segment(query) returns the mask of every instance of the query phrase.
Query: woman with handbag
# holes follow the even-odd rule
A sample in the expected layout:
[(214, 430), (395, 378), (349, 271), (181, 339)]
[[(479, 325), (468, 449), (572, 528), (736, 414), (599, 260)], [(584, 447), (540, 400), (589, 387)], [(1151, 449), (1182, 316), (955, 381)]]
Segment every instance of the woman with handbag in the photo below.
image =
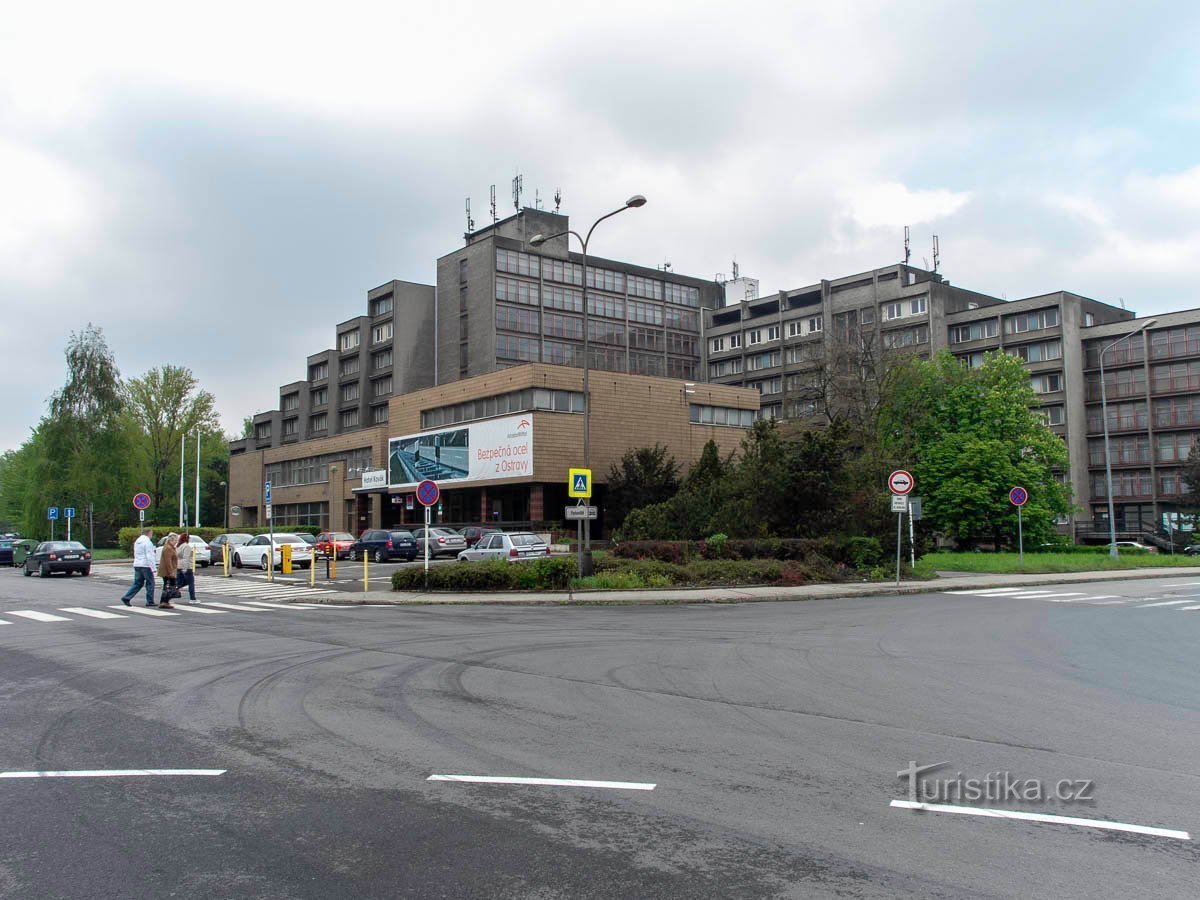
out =
[(179, 535), (177, 543), (178, 568), (176, 583), (180, 598), (184, 587), (187, 588), (189, 596), (188, 603), (195, 604), (199, 602), (196, 597), (195, 588), (195, 551), (190, 542), (190, 535), (186, 531)]
[(170, 600), (181, 595), (176, 585), (176, 577), (178, 569), (178, 557), (176, 546), (178, 535), (174, 533), (170, 533), (164, 543), (158, 566), (158, 573), (163, 581), (163, 592), (161, 601), (159, 605), (160, 609), (174, 609)]

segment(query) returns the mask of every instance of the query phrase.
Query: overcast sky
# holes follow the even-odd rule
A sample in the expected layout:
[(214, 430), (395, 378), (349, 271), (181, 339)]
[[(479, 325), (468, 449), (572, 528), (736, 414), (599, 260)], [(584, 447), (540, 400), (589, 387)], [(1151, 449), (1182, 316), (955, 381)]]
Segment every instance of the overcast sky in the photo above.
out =
[(902, 257), (902, 226), (912, 226), (914, 263), (929, 257), (930, 234), (940, 235), (942, 271), (955, 284), (1009, 299), (1063, 288), (1145, 313), (1200, 306), (1195, 277), (1200, 254), (1200, 6), (1179, 2), (829, 3), (441, 3), (308, 3), (116, 3), (9, 3), (0, 19), (0, 450), (22, 442), (62, 379), (66, 333), (91, 321), (103, 327), (125, 376), (165, 363), (188, 366), (215, 395), (226, 430), (237, 431), (243, 416), (276, 406), (279, 385), (304, 377), (305, 356), (331, 346), (335, 323), (364, 312), (366, 290), (393, 278), (434, 283), (436, 257), (460, 246), (467, 195), (478, 226), (489, 220), (488, 187), (496, 183), (500, 215), (512, 213), (511, 178), (523, 173), (526, 206), (562, 188), (564, 212), (588, 221), (642, 192), (649, 204), (601, 226), (593, 253), (709, 278), (737, 263), (768, 292), (886, 265)]

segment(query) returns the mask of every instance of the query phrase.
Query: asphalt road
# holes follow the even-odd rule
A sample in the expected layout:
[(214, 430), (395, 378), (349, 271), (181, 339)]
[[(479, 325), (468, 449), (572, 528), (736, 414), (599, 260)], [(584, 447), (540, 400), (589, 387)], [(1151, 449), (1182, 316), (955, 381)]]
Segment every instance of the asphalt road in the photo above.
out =
[[(1079, 827), (893, 808), (910, 795), (899, 769), (945, 761), (942, 778), (1006, 772), (1014, 778), (1093, 783), (1090, 803), (974, 803), (1200, 833), (1198, 670), (1200, 579), (1093, 583), (1034, 596), (946, 594), (746, 605), (566, 608), (261, 606), (154, 617), (115, 608), (121, 585), (103, 578), (28, 579), (0, 570), (0, 677), (0, 773), (160, 768), (225, 770), (218, 776), (0, 778), (0, 895), (6, 898), (211, 897), (1195, 897), (1197, 841)], [(587, 779), (656, 785), (649, 790), (428, 781), (435, 774)]]

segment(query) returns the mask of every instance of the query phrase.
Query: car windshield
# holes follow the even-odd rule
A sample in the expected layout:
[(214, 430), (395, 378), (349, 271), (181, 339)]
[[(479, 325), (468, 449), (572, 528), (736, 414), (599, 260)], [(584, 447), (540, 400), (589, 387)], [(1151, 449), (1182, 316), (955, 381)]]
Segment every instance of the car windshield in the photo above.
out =
[(274, 541), (277, 543), (303, 543), (298, 536), (294, 534), (284, 533), (278, 533), (274, 535)]
[(411, 540), (415, 538), (412, 533), (408, 531), (394, 531), (390, 533), (393, 540)]
[(334, 534), (332, 538), (333, 540), (342, 541), (353, 541), (354, 537), (350, 533), (344, 532), (339, 532)]
[(453, 530), (442, 528), (435, 528), (430, 530), (432, 534), (434, 534), (449, 537), (460, 537), (462, 536)]

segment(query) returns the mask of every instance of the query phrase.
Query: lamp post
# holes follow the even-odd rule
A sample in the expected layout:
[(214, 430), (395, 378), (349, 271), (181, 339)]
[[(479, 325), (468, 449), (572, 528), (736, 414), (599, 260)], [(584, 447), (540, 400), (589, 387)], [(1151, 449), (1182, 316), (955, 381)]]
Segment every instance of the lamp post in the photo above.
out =
[(1136, 329), (1102, 347), (1099, 354), (1100, 381), (1106, 477), (1106, 487), (1110, 540), (1109, 555), (1116, 560), (1119, 556), (1116, 542), (1115, 515), (1113, 495), (1112, 472), (1110, 452), (1109, 431), (1107, 416), (1106, 391), (1104, 372), (1104, 354), (1114, 346), (1139, 334), (1156, 323), (1156, 318), (1145, 322)]
[(225, 530), (229, 531), (228, 504), (228, 483), (222, 480), (219, 484), (224, 491), (224, 508), (223, 521)]
[[(574, 235), (582, 247), (583, 353), (584, 434), (583, 441), (584, 468), (590, 469), (590, 452), (589, 325), (587, 262), (588, 245), (595, 228), (603, 221), (631, 208), (639, 208), (645, 205), (647, 199), (641, 194), (631, 196), (622, 207), (605, 214), (595, 221), (584, 236), (571, 229), (547, 236), (540, 233), (533, 236), (529, 241), (530, 246), (539, 247), (549, 240), (566, 235)], [(584, 529), (584, 545), (580, 577), (592, 575), (591, 525), (589, 521)]]

